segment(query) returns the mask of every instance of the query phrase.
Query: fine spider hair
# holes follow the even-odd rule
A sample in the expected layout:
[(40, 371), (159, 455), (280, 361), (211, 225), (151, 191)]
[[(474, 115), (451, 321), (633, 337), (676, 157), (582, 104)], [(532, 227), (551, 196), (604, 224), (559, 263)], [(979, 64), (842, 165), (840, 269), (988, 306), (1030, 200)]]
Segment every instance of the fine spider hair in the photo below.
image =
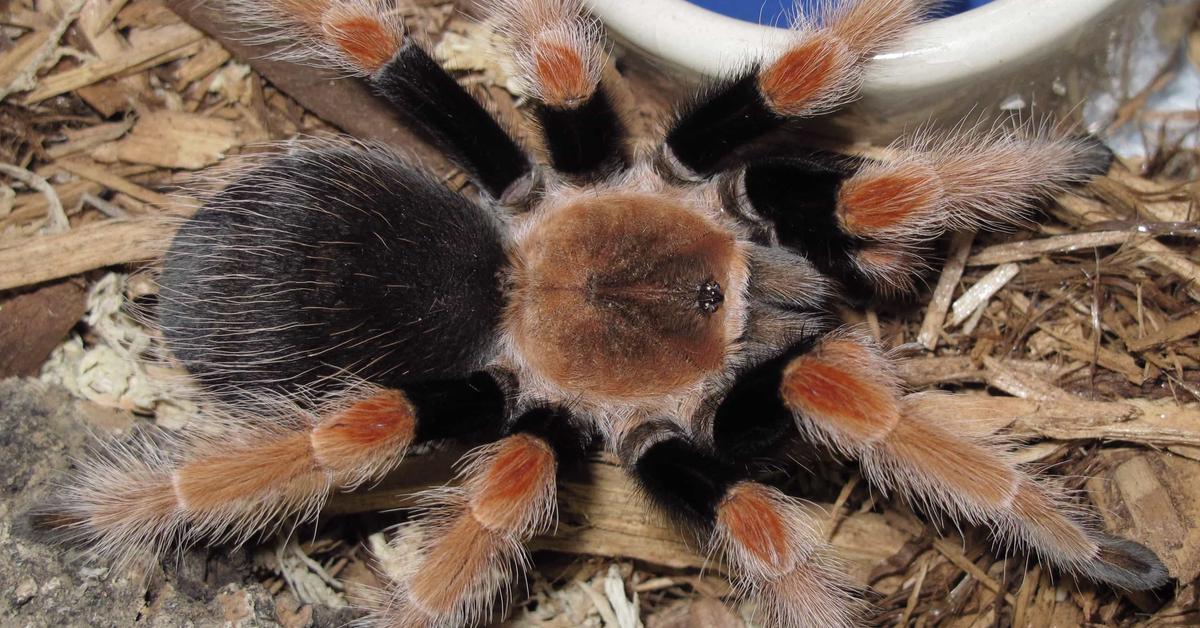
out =
[(517, 66), (516, 76), (524, 91), (539, 102), (555, 107), (575, 107), (587, 100), (594, 92), (599, 82), (605, 61), (602, 30), (598, 22), (581, 11), (581, 0), (500, 0), (493, 9), (503, 41), (507, 42), (507, 52)]
[(865, 605), (841, 572), (818, 526), (798, 500), (756, 479), (754, 469), (802, 441), (857, 460), (870, 483), (929, 511), (991, 530), (1000, 551), (1031, 552), (1058, 571), (1124, 589), (1152, 589), (1167, 582), (1167, 571), (1150, 549), (1103, 533), (1061, 485), (1015, 463), (1011, 442), (945, 409), (970, 400), (947, 393), (906, 391), (893, 356), (860, 331), (838, 323), (839, 308), (911, 293), (940, 237), (950, 230), (1010, 228), (1030, 219), (1040, 203), (1105, 171), (1112, 157), (1100, 142), (1047, 125), (918, 133), (872, 158), (837, 152), (795, 130), (856, 98), (868, 58), (890, 46), (929, 9), (925, 0), (849, 0), (799, 18), (791, 47), (709, 86), (669, 120), (656, 148), (634, 151), (597, 24), (574, 0), (504, 0), (494, 14), (533, 106), (545, 159), (534, 159), (412, 39), (384, 0), (226, 0), (260, 37), (287, 38), (285, 55), (345, 68), (360, 76), (470, 176), (478, 198), (449, 191), (419, 165), (378, 145), (349, 142), (296, 142), (233, 167), (227, 183), (180, 225), (162, 264), (157, 316), (166, 343), (199, 390), (201, 411), (184, 433), (143, 435), (95, 455), (42, 511), (38, 521), (109, 556), (157, 555), (201, 543), (240, 542), (316, 517), (329, 493), (382, 479), (415, 444), (453, 439), (478, 445), (461, 469), (461, 485), (427, 493), (423, 512), (395, 531), (391, 544), (406, 558), (368, 608), (365, 625), (442, 627), (479, 624), (492, 617), (529, 561), (524, 543), (554, 527), (558, 470), (597, 441), (618, 457), (646, 496), (730, 567), (736, 592), (757, 598), (768, 626), (852, 626)]

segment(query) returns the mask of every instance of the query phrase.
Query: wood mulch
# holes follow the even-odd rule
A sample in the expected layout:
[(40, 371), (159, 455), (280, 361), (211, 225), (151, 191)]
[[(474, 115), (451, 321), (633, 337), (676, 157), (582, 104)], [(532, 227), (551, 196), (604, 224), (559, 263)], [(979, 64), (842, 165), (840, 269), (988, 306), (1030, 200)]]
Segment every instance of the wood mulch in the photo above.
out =
[[(778, 480), (813, 501), (856, 581), (870, 588), (874, 624), (932, 626), (1196, 625), (1200, 620), (1200, 211), (1199, 152), (1162, 145), (1146, 162), (1119, 164), (1084, 191), (1058, 198), (1036, 230), (994, 236), (958, 235), (915, 303), (844, 314), (888, 345), (912, 347), (903, 375), (913, 389), (940, 388), (962, 393), (943, 410), (950, 416), (969, 415), (1024, 442), (1019, 459), (1064, 476), (1112, 531), (1147, 544), (1163, 558), (1177, 582), (1162, 592), (1123, 594), (1054, 576), (1022, 556), (1002, 558), (989, 550), (986, 534), (915, 514), (902, 502), (871, 491), (854, 468), (799, 450), (808, 474), (781, 470)], [(297, 136), (344, 132), (399, 147), (469, 194), (464, 176), (410, 133), (359, 84), (313, 69), (265, 59), (213, 11), (189, 0), (10, 0), (0, 12), (0, 376), (42, 376), (127, 419), (177, 426), (187, 406), (151, 383), (167, 369), (139, 359), (158, 341), (123, 311), (122, 302), (152, 300), (155, 287), (140, 271), (152, 266), (170, 232), (170, 217), (190, 211), (181, 191), (228, 158)], [(534, 541), (536, 569), (507, 623), (516, 626), (744, 626), (751, 609), (735, 609), (721, 565), (706, 562), (671, 528), (645, 509), (613, 461), (597, 457), (585, 478), (567, 478), (562, 489), (562, 522), (555, 534)], [(259, 549), (257, 567), (287, 625), (306, 626), (308, 604), (342, 605), (358, 588), (375, 584), (366, 548), (382, 544), (382, 526), (406, 515), (370, 513), (409, 505), (404, 490), (443, 483), (456, 452), (444, 451), (411, 459), (387, 482), (362, 493), (337, 496), (310, 541)], [(523, 114), (525, 102), (511, 92), (485, 29), (445, 0), (420, 0), (404, 15), (473, 90), (510, 121)], [(684, 87), (635, 59), (617, 64), (640, 99), (635, 125), (647, 132), (658, 125), (665, 103)]]

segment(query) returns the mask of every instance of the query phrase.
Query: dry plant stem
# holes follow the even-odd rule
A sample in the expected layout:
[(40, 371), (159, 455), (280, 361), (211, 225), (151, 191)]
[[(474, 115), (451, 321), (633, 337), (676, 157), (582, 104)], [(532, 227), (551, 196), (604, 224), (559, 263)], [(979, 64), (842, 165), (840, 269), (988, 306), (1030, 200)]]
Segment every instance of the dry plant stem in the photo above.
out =
[(1015, 606), (1013, 620), (1013, 626), (1023, 626), (1027, 625), (1025, 620), (1029, 610), (1030, 599), (1040, 578), (1041, 572), (1040, 566), (1034, 565), (1025, 575), (1020, 586), (1017, 597), (1017, 603)]
[[(965, 556), (962, 551), (952, 543), (944, 539), (936, 539), (933, 546), (953, 563), (962, 569), (994, 593), (1002, 593), (1003, 589), (1000, 583), (986, 573)], [(1005, 591), (1004, 598), (1010, 605), (1015, 605), (1016, 601), (1015, 597)]]
[[(992, 377), (987, 370), (980, 368), (976, 360), (969, 357), (947, 356), (914, 358), (899, 363), (898, 371), (907, 385), (915, 389), (931, 386), (951, 384), (988, 383)], [(1057, 366), (1043, 362), (1028, 360), (998, 360), (999, 363), (1030, 373), (1044, 380), (1053, 381), (1058, 378), (1062, 369)]]
[(117, 140), (128, 132), (133, 125), (134, 120), (130, 117), (122, 121), (102, 124), (83, 129), (71, 136), (70, 140), (63, 143), (50, 146), (46, 150), (46, 154), (52, 159), (60, 159), (89, 150), (105, 143)]
[(158, 216), (124, 220), (109, 220), (80, 227), (65, 233), (28, 238), (0, 250), (0, 291), (75, 275), (98, 268), (126, 263), (156, 259), (161, 253), (161, 247), (173, 231), (174, 225)]
[(113, 0), (103, 9), (103, 13), (97, 15), (94, 21), (95, 27), (89, 35), (93, 37), (98, 34), (112, 22), (127, 4), (129, 0)]
[(1130, 341), (1127, 346), (1128, 350), (1138, 352), (1153, 348), (1160, 345), (1184, 339), (1200, 332), (1200, 312), (1172, 322), (1156, 332)]
[(162, 208), (169, 208), (176, 204), (170, 197), (153, 191), (131, 182), (123, 177), (113, 174), (107, 169), (80, 161), (66, 160), (57, 163), (63, 169), (83, 178), (91, 180), (115, 191), (124, 193), (138, 200), (156, 205)]
[[(1146, 239), (1135, 242), (1133, 246), (1149, 259), (1169, 272), (1179, 276), (1188, 286), (1187, 292), (1191, 298), (1200, 302), (1200, 266), (1156, 240)], [(1065, 195), (1059, 198), (1059, 205), (1076, 220), (1088, 224), (1117, 219), (1108, 206), (1070, 195)]]
[(22, 100), (22, 104), (32, 105), (52, 97), (66, 93), (92, 84), (125, 71), (135, 68), (198, 42), (205, 36), (199, 31), (190, 28), (188, 33), (161, 41), (145, 47), (132, 49), (126, 54), (94, 62), (44, 78), (37, 87)]
[(916, 608), (928, 570), (930, 561), (927, 559), (921, 561), (921, 566), (909, 596), (907, 600), (905, 608), (898, 625), (903, 626), (908, 626), (911, 618)]
[(53, 58), (60, 39), (72, 23), (76, 20), (84, 6), (86, 0), (76, 0), (67, 6), (58, 23), (45, 35), (45, 39), (38, 47), (36, 51), (25, 57), (26, 61), (24, 65), (15, 72), (5, 68), (0, 69), (5, 73), (6, 78), (11, 77), (7, 84), (0, 86), (0, 101), (4, 100), (13, 93), (30, 90), (38, 86), (39, 82), (37, 74), (41, 67)]
[[(6, 230), (10, 227), (21, 227), (46, 218), (50, 210), (49, 202), (43, 194), (17, 196), (11, 213), (0, 221), (0, 230)], [(84, 194), (100, 195), (103, 191), (103, 186), (86, 179), (77, 179), (55, 186), (55, 192), (64, 207), (73, 206), (79, 203)], [(154, 168), (141, 165), (131, 165), (112, 168), (113, 174), (126, 177), (150, 173)], [(12, 245), (12, 240), (0, 246)]]
[(1019, 266), (1011, 263), (997, 267), (982, 278), (952, 304), (949, 326), (956, 326), (960, 324), (977, 311), (985, 307), (989, 299), (997, 293), (1009, 281), (1019, 272)]
[(69, 228), (69, 221), (62, 204), (56, 192), (46, 179), (25, 169), (9, 164), (0, 164), (0, 171), (13, 178), (21, 181), (33, 189), (41, 193), (46, 199), (48, 206), (48, 221), (44, 230), (46, 234), (66, 232)]
[(917, 341), (927, 349), (932, 350), (936, 347), (939, 336), (943, 327), (955, 288), (962, 276), (974, 237), (974, 233), (959, 233), (954, 236), (949, 254), (929, 305), (918, 336)]
[(1104, 231), (1100, 232), (1065, 235), (1001, 244), (985, 247), (968, 258), (966, 262), (966, 266), (987, 266), (1034, 259), (1049, 253), (1063, 253), (1109, 246), (1121, 245), (1143, 238), (1139, 234), (1121, 231)]
[(1133, 399), (1123, 402), (1101, 402), (1078, 399), (1039, 401), (1019, 398), (964, 395), (960, 398), (948, 397), (935, 413), (940, 416), (977, 421), (994, 432), (1005, 429), (1018, 438), (1042, 437), (1063, 440), (1115, 440), (1167, 446), (1176, 445), (1200, 445), (1200, 409), (1194, 405), (1180, 405), (1169, 399), (1160, 401)]
[(990, 385), (1004, 392), (1023, 399), (1032, 399), (1041, 401), (1052, 400), (1063, 400), (1069, 402), (1077, 399), (1065, 391), (1047, 382), (1044, 374), (1037, 373), (1007, 361), (1003, 361), (990, 356), (984, 356), (983, 361), (986, 371), (985, 381)]

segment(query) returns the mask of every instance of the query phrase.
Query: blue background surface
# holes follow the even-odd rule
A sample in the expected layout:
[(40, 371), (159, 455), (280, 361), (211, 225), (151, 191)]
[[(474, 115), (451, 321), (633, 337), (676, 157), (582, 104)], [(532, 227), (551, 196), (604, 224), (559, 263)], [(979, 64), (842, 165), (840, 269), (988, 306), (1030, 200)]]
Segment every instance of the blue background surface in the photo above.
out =
[[(788, 22), (786, 16), (794, 5), (793, 0), (688, 0), (692, 3), (716, 12), (747, 21), (776, 26), (786, 26)], [(939, 12), (940, 15), (948, 15), (961, 12), (985, 4), (991, 0), (946, 0)], [(798, 0), (801, 7), (814, 3), (809, 0)]]

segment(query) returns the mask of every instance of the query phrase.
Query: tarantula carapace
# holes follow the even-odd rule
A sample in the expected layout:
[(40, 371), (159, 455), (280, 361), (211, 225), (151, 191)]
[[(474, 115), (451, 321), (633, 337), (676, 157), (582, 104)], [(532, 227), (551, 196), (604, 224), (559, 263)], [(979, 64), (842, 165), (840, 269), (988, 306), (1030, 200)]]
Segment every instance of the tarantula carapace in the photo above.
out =
[(739, 591), (760, 597), (768, 626), (833, 626), (854, 623), (855, 596), (831, 562), (819, 528), (791, 497), (755, 479), (750, 468), (798, 436), (856, 459), (874, 485), (965, 522), (988, 526), (1001, 546), (1028, 550), (1061, 570), (1128, 590), (1164, 584), (1167, 572), (1149, 549), (1089, 527), (1052, 480), (1027, 475), (1002, 445), (976, 425), (931, 419), (939, 393), (906, 394), (889, 355), (863, 334), (837, 324), (839, 304), (910, 291), (928, 245), (948, 230), (1000, 227), (1021, 220), (1033, 205), (1106, 169), (1111, 157), (1097, 141), (1047, 130), (963, 131), (896, 144), (884, 158), (855, 157), (819, 149), (794, 128), (854, 99), (866, 62), (923, 17), (926, 0), (847, 0), (798, 21), (792, 48), (709, 88), (671, 120), (656, 149), (634, 148), (608, 77), (599, 30), (572, 0), (507, 0), (497, 11), (540, 128), (547, 164), (537, 162), (405, 32), (383, 0), (268, 0), (230, 4), (252, 25), (269, 25), (294, 55), (335, 64), (363, 76), (466, 171), (480, 190), (478, 201), (448, 190), (426, 171), (381, 147), (343, 142), (303, 143), (245, 166), (179, 228), (162, 267), (159, 318), (170, 348), (204, 393), (203, 426), (162, 444), (124, 445), (84, 466), (57, 503), (54, 521), (71, 535), (114, 553), (250, 537), (286, 522), (313, 518), (329, 493), (378, 480), (415, 444), (446, 438), (481, 442), (457, 486), (436, 492), (426, 513), (396, 533), (409, 561), (369, 616), (381, 626), (453, 626), (483, 621), (526, 559), (523, 542), (553, 525), (558, 467), (596, 439), (618, 455), (649, 498), (695, 532), (707, 550), (721, 552)]

